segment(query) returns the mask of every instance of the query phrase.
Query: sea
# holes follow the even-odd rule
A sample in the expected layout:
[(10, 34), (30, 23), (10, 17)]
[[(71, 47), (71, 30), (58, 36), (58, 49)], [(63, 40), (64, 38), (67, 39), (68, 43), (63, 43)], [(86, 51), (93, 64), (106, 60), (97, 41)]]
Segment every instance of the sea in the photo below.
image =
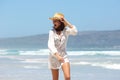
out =
[[(52, 80), (51, 70), (48, 67), (48, 60), (49, 50), (47, 49), (9, 49), (0, 49), (0, 80)], [(71, 69), (71, 80), (120, 80), (120, 50), (100, 50), (96, 49), (92, 50), (80, 50), (82, 49), (72, 50), (67, 50), (67, 52), (69, 57)], [(62, 71), (60, 68), (59, 80), (64, 80), (64, 76)]]

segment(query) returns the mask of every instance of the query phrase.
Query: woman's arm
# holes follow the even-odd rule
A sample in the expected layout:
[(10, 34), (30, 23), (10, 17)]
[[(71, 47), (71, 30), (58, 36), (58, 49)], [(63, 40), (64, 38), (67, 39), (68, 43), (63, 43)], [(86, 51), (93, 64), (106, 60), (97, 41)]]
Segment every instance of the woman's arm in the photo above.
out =
[(64, 18), (63, 17), (62, 22), (64, 22), (65, 25), (68, 26), (68, 29), (66, 30), (67, 34), (74, 35), (76, 35), (78, 31), (77, 31), (76, 27), (69, 22)]
[(49, 33), (48, 46), (49, 49), (52, 54), (54, 54), (58, 52), (55, 46), (54, 39), (54, 33), (51, 29), (49, 32)]
[(55, 46), (54, 39), (54, 34), (52, 30), (50, 30), (49, 33), (48, 46), (49, 49), (53, 56), (57, 58), (60, 62), (64, 62), (64, 61), (63, 57), (60, 56)]

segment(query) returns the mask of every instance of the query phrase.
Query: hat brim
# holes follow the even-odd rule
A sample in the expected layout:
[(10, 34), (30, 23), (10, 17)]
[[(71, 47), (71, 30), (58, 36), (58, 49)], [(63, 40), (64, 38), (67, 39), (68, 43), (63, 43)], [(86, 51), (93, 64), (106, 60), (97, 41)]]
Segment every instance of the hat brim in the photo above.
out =
[(60, 20), (60, 18), (56, 17), (53, 17), (48, 19), (52, 20)]
[[(60, 18), (56, 17), (53, 17), (48, 19), (52, 20), (60, 20)], [(68, 26), (66, 25), (68, 24), (64, 23), (65, 26)]]

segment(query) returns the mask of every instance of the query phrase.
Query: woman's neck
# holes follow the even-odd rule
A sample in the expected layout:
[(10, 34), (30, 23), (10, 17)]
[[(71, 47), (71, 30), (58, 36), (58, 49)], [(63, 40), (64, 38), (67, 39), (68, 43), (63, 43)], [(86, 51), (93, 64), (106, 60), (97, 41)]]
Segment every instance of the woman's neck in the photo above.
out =
[(56, 32), (59, 36), (61, 33), (61, 31), (56, 31)]

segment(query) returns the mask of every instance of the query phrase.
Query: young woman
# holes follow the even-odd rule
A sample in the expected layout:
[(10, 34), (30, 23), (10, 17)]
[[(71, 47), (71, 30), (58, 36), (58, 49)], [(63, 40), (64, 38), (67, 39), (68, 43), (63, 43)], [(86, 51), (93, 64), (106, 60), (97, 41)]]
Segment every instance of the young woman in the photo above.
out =
[(57, 13), (51, 18), (49, 19), (53, 21), (53, 30), (52, 28), (49, 32), (48, 47), (50, 51), (49, 58), (49, 68), (51, 69), (53, 80), (58, 80), (59, 78), (59, 69), (62, 68), (62, 72), (63, 70), (65, 80), (70, 80), (70, 65), (68, 57), (66, 50), (66, 46), (69, 34), (70, 35), (75, 35), (77, 34), (77, 30), (75, 26), (71, 24), (65, 19), (63, 14), (61, 13)]

